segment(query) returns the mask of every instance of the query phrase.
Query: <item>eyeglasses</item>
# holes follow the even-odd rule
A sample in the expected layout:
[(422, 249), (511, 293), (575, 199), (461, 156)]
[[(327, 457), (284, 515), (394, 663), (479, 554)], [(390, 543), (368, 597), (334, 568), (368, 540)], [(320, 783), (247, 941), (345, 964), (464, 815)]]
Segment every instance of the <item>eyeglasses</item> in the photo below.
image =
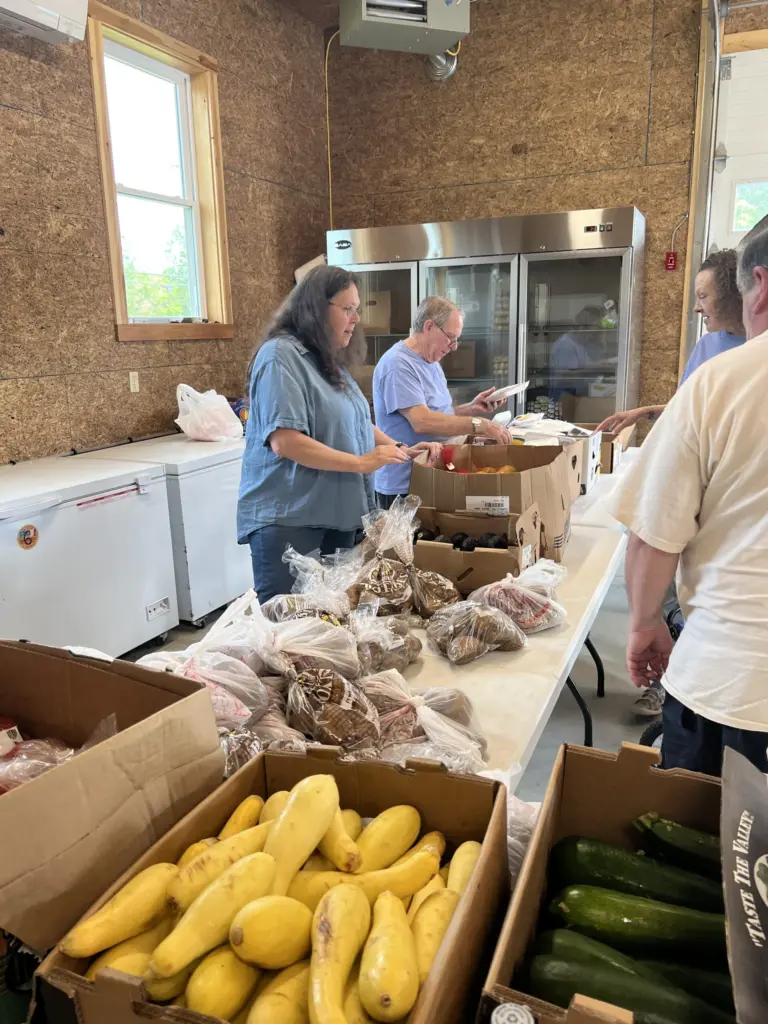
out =
[(361, 315), (361, 307), (353, 305), (342, 306), (329, 300), (329, 304), (338, 308), (344, 313), (346, 317), (350, 319), (356, 316), (359, 319)]
[(460, 341), (460, 339), (452, 337), (443, 330), (443, 328), (433, 321), (434, 326), (440, 331), (453, 347), (458, 348)]

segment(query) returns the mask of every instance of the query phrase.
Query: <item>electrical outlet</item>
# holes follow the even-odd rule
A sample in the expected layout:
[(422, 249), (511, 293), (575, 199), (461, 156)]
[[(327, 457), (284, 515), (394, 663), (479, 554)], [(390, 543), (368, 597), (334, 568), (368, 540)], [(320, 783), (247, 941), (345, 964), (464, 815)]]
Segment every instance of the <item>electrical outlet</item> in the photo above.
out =
[(130, 371), (129, 374), (129, 386), (130, 392), (134, 393), (138, 393), (140, 389), (139, 380), (139, 375), (137, 371)]
[(170, 613), (170, 599), (166, 597), (146, 606), (146, 614), (148, 622), (152, 620)]

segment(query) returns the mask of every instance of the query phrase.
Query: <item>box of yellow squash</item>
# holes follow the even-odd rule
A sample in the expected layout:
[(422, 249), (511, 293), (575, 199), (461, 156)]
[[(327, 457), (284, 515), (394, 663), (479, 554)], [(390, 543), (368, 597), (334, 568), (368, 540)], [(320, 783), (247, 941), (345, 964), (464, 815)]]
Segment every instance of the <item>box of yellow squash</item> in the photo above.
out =
[[(296, 1021), (309, 1020), (308, 999), (313, 998), (313, 1021), (367, 1020), (351, 1011), (355, 999), (376, 1007), (381, 1021), (408, 1018), (410, 1024), (459, 1024), (473, 1017), (509, 893), (505, 790), (501, 784), (475, 776), (453, 774), (434, 762), (414, 761), (403, 767), (377, 761), (343, 762), (337, 748), (310, 747), (306, 754), (278, 751), (261, 753), (197, 807), (124, 874), (42, 964), (36, 978), (35, 1013), (52, 1024), (129, 1024), (138, 1020), (175, 1021), (208, 1019), (267, 1024), (285, 1019), (274, 1011), (276, 1002), (293, 1006)], [(95, 969), (94, 958), (123, 938), (139, 934), (127, 947), (109, 952)], [(168, 907), (185, 913), (172, 930)]]
[(51, 948), (107, 887), (172, 826), (218, 786), (223, 776), (223, 759), (209, 694), (195, 682), (119, 661), (109, 662), (78, 657), (64, 650), (0, 640), (0, 713), (15, 722), (25, 739), (58, 741), (68, 748), (81, 749), (105, 721), (113, 717), (117, 733), (0, 796), (0, 927), (42, 952)]

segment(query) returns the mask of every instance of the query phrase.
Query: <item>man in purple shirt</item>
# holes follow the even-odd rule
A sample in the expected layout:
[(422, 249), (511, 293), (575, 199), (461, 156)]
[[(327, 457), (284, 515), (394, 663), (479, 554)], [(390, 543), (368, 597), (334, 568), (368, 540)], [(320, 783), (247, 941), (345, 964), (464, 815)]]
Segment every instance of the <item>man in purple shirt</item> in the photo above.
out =
[[(427, 297), (418, 307), (410, 336), (389, 349), (377, 363), (373, 379), (374, 410), (377, 427), (391, 437), (410, 448), (416, 444), (463, 434), (483, 434), (502, 444), (511, 443), (511, 434), (483, 416), (493, 412), (502, 403), (489, 401), (493, 388), (479, 394), (471, 403), (454, 407), (440, 361), (459, 346), (464, 316), (454, 304), (442, 297)], [(411, 464), (385, 466), (375, 474), (375, 487), (380, 508), (389, 508), (396, 496), (409, 493)]]

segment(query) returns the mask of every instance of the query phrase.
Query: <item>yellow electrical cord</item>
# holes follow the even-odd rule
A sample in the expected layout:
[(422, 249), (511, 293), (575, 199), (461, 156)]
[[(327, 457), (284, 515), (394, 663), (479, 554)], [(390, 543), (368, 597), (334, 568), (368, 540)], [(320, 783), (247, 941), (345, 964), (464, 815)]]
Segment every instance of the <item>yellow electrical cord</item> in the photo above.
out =
[(455, 51), (447, 50), (444, 52), (448, 55), (453, 56), (458, 56), (461, 50), (462, 42), (458, 41)]
[(331, 140), (330, 119), (329, 90), (329, 57), (331, 44), (341, 33), (337, 30), (330, 38), (326, 47), (325, 60), (325, 87), (326, 121), (327, 147), (328, 167), (329, 209), (329, 224), (330, 230), (333, 230), (333, 203), (332, 180)]

